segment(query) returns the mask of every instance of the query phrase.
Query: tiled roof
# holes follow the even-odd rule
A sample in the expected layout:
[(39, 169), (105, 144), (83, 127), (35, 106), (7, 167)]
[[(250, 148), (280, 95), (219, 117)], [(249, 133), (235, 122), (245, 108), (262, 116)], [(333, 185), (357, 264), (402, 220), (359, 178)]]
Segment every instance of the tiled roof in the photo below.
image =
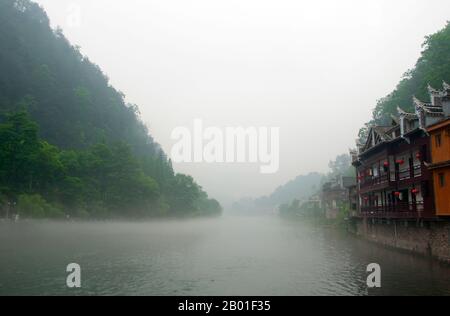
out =
[[(429, 85), (428, 90), (432, 99), (432, 103), (427, 103), (420, 100), (414, 96), (412, 100), (415, 108), (415, 113), (409, 113), (398, 107), (397, 110), (399, 118), (392, 116), (392, 126), (371, 126), (367, 141), (362, 145), (357, 145), (359, 149), (359, 153), (362, 153), (383, 143), (392, 141), (416, 130), (424, 129), (429, 122), (429, 120), (425, 120), (426, 117), (440, 118), (445, 119), (445, 113), (442, 104), (442, 98), (446, 98), (450, 97), (450, 85), (443, 81), (443, 90), (437, 90)], [(405, 135), (396, 136), (394, 131), (400, 128)], [(402, 129), (400, 126), (405, 120), (413, 123), (405, 124)], [(417, 124), (413, 122), (417, 120)]]

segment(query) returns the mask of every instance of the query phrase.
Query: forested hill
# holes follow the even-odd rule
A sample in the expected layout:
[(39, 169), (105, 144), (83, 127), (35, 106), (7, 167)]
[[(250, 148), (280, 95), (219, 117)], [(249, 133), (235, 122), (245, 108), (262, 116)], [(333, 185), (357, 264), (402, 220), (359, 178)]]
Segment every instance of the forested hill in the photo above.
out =
[(424, 101), (429, 102), (429, 95), (427, 91), (428, 84), (439, 89), (442, 87), (442, 81), (450, 82), (450, 21), (444, 28), (433, 35), (427, 36), (423, 46), (423, 50), (421, 55), (414, 68), (406, 72), (402, 79), (394, 91), (387, 96), (379, 100), (373, 112), (373, 121), (368, 123), (366, 127), (361, 130), (361, 136), (364, 136), (368, 126), (372, 124), (386, 124), (390, 119), (391, 114), (397, 114), (397, 106), (401, 106), (404, 110), (413, 111), (413, 106), (412, 97), (415, 96)]
[(139, 120), (137, 113), (137, 107), (125, 104), (123, 95), (112, 87), (100, 68), (80, 53), (79, 49), (70, 44), (60, 30), (53, 31), (50, 27), (47, 15), (38, 5), (27, 0), (0, 0), (0, 102), (2, 112), (26, 108), (40, 126), (40, 135), (51, 143), (62, 148), (83, 148), (105, 141), (126, 141), (136, 152), (154, 154), (157, 147), (149, 136), (145, 127)]
[(17, 206), (11, 212), (18, 212), (25, 216), (36, 217), (71, 215), (76, 216), (125, 216), (211, 214), (220, 213), (220, 205), (214, 200), (209, 199), (206, 194), (189, 176), (174, 174), (170, 161), (151, 137), (140, 119), (137, 106), (125, 103), (123, 94), (110, 85), (108, 79), (97, 65), (81, 54), (78, 48), (70, 44), (59, 29), (51, 29), (47, 15), (40, 6), (28, 0), (0, 0), (0, 213), (9, 204)]

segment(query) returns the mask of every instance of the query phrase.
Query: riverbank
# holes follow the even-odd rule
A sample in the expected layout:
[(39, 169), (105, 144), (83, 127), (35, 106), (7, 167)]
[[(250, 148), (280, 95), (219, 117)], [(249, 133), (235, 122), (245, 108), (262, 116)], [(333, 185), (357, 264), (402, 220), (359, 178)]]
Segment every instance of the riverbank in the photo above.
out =
[(340, 231), (345, 231), (350, 234), (370, 242), (375, 245), (381, 245), (397, 251), (405, 252), (433, 259), (450, 266), (450, 221), (441, 219), (432, 221), (390, 220), (355, 218), (345, 218), (341, 217), (334, 219), (299, 217), (290, 217), (291, 221), (297, 219), (309, 224), (328, 229), (332, 229)]
[(78, 216), (62, 216), (54, 218), (50, 217), (41, 217), (37, 218), (22, 216), (19, 214), (13, 214), (8, 217), (0, 217), (0, 223), (10, 223), (33, 222), (59, 222), (63, 223), (80, 222), (80, 223), (87, 222), (137, 222), (135, 223), (154, 221), (175, 221), (182, 220), (219, 218), (223, 216), (223, 213), (211, 214), (207, 214), (200, 212), (196, 213), (176, 214), (158, 214), (143, 216), (114, 216), (96, 217), (84, 216), (86, 217)]
[(360, 218), (353, 218), (349, 223), (349, 231), (353, 234), (369, 241), (396, 249), (406, 251), (420, 255), (433, 258), (443, 263), (450, 264), (450, 222), (442, 220), (430, 221), (385, 220)]

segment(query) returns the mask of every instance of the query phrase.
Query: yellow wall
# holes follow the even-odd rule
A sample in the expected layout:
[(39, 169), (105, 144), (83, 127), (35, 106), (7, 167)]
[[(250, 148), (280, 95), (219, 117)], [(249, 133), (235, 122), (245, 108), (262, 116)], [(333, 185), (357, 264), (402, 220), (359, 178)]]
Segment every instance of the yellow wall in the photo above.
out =
[[(435, 193), (436, 212), (438, 216), (450, 216), (450, 167), (443, 167), (433, 170), (433, 178)], [(431, 129), (430, 133), (431, 137), (431, 144), (432, 162), (433, 164), (447, 162), (445, 161), (450, 161), (450, 134), (449, 130), (450, 126), (450, 121), (447, 121)], [(441, 188), (439, 177), (442, 172), (445, 176), (445, 186)], [(441, 134), (441, 146), (437, 147), (436, 135)]]
[[(439, 169), (433, 171), (433, 180), (434, 182), (435, 194), (436, 212), (438, 216), (450, 216), (450, 167), (446, 168)], [(439, 174), (444, 172), (445, 176), (446, 183), (445, 187), (441, 187), (439, 180)]]
[[(431, 134), (432, 152), (432, 163), (437, 163), (446, 161), (450, 160), (450, 133), (448, 133), (444, 128), (433, 131)], [(436, 139), (436, 135), (437, 135), (440, 134), (441, 136), (441, 147), (437, 147)]]

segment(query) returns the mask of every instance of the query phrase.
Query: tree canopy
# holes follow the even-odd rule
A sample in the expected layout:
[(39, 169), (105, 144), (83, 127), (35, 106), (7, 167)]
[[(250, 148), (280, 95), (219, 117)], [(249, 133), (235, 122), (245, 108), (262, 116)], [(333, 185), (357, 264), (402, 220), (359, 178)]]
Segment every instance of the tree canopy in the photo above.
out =
[(174, 173), (171, 162), (151, 136), (140, 118), (138, 106), (125, 103), (124, 94), (112, 87), (104, 73), (65, 38), (60, 29), (51, 29), (47, 15), (39, 5), (29, 0), (0, 0), (0, 204), (6, 201), (14, 201), (24, 216), (39, 217), (68, 215), (75, 216), (107, 217), (114, 216), (152, 216), (161, 215), (174, 216), (218, 214), (221, 210), (219, 203), (210, 199), (192, 177)]
[(414, 111), (412, 97), (415, 96), (424, 101), (429, 101), (429, 95), (427, 91), (428, 84), (436, 88), (441, 88), (443, 81), (450, 82), (450, 21), (444, 28), (434, 34), (427, 36), (422, 46), (423, 50), (414, 68), (407, 71), (393, 92), (378, 101), (373, 113), (373, 120), (367, 124), (361, 131), (361, 136), (364, 137), (368, 131), (368, 127), (374, 124), (384, 125), (389, 123), (391, 115), (396, 115), (398, 106), (407, 111)]

